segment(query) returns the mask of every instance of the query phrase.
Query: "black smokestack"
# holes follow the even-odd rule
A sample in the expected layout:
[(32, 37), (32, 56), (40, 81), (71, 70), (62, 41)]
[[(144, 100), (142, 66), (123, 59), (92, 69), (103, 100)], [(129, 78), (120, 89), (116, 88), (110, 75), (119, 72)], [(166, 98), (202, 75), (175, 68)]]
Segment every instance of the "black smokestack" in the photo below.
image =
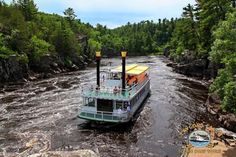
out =
[(100, 64), (101, 56), (101, 52), (96, 52), (96, 56), (97, 70), (97, 86), (100, 87)]
[(123, 51), (121, 52), (122, 58), (122, 90), (124, 91), (126, 87), (126, 56), (127, 52)]

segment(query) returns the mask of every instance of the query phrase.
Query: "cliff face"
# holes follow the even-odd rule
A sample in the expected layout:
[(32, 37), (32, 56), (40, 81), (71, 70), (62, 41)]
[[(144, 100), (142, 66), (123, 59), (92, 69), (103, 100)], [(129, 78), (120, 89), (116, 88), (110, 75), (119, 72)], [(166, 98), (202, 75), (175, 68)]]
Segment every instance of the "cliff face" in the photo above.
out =
[(7, 59), (0, 59), (0, 84), (2, 84), (6, 82), (11, 82), (21, 80), (24, 78), (28, 78), (28, 71), (29, 69), (27, 64), (21, 63), (18, 60), (16, 56), (12, 56)]
[(194, 53), (190, 51), (185, 51), (183, 56), (179, 57), (177, 62), (176, 59), (170, 56), (170, 54), (168, 50), (164, 50), (164, 55), (169, 58), (175, 63), (171, 64), (167, 64), (172, 67), (173, 67), (176, 72), (186, 75), (186, 76), (203, 78), (208, 79), (214, 78), (216, 76), (218, 67), (214, 64), (210, 62), (208, 58), (201, 58), (199, 59), (197, 58), (193, 55)]
[(17, 56), (11, 56), (7, 59), (1, 59), (0, 57), (0, 86), (6, 83), (11, 82), (16, 82), (24, 80), (31, 79), (29, 74), (40, 74), (35, 76), (38, 78), (42, 78), (49, 77), (53, 74), (67, 71), (71, 71), (81, 69), (85, 67), (90, 62), (91, 62), (90, 50), (89, 49), (87, 36), (83, 35), (84, 36), (79, 36), (78, 41), (81, 45), (81, 50), (82, 52), (80, 56), (72, 56), (71, 59), (71, 63), (66, 65), (59, 55), (48, 55), (41, 57), (39, 61), (31, 61), (31, 59), (27, 65), (27, 63), (23, 63), (18, 60)]

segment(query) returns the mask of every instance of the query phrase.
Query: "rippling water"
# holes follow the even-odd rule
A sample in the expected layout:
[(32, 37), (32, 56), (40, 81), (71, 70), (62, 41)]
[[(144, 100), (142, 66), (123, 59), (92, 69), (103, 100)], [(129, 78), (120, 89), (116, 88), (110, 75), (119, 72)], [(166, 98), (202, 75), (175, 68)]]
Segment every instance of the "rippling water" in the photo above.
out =
[[(61, 75), (48, 79), (29, 83), (22, 85), (13, 85), (0, 90), (0, 151), (4, 154), (9, 154), (26, 156), (35, 153), (50, 150), (64, 150), (91, 149), (96, 152), (105, 157), (110, 156), (141, 156), (174, 157), (179, 156), (183, 139), (179, 138), (179, 131), (187, 125), (199, 119), (199, 113), (204, 113), (204, 109), (203, 105), (207, 97), (207, 89), (204, 82), (188, 78), (182, 75), (174, 73), (171, 68), (166, 66), (166, 59), (159, 57), (137, 57), (128, 59), (128, 63), (135, 63), (146, 64), (151, 67), (151, 95), (144, 104), (143, 108), (137, 118), (136, 122), (125, 125), (109, 127), (105, 126), (92, 124), (84, 120), (77, 119), (78, 106), (82, 103), (80, 90), (83, 85), (91, 82), (95, 82), (95, 68), (90, 67), (85, 70)], [(104, 66), (101, 68), (109, 68), (108, 63), (111, 62), (113, 66), (121, 63), (120, 59), (102, 59)]]

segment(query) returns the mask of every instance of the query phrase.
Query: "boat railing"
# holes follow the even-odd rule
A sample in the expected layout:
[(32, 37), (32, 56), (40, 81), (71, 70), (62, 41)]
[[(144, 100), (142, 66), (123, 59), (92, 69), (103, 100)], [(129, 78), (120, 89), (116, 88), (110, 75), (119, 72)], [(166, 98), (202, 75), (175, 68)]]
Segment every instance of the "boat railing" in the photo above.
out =
[(124, 90), (123, 90), (120, 88), (116, 88), (112, 87), (102, 86), (99, 88), (95, 86), (86, 86), (82, 87), (82, 94), (86, 96), (91, 96), (109, 98), (128, 98), (137, 92), (140, 88), (141, 87), (149, 80), (147, 79), (141, 83), (134, 84), (130, 87), (129, 87)]
[(127, 111), (123, 111), (122, 113), (111, 112), (103, 111), (92, 111), (81, 108), (79, 110), (81, 116), (87, 117), (91, 118), (95, 120), (97, 119), (104, 120), (108, 120), (112, 121), (119, 120), (123, 120), (127, 119), (129, 115)]

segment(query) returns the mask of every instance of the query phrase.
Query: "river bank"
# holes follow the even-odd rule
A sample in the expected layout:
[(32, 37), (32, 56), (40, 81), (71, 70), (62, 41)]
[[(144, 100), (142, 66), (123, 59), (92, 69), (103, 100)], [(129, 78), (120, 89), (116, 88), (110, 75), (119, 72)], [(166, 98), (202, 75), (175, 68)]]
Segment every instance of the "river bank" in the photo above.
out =
[(236, 132), (236, 115), (232, 113), (230, 113), (223, 111), (221, 107), (221, 103), (219, 97), (217, 95), (213, 94), (209, 94), (208, 98), (205, 104), (207, 112), (214, 116), (217, 121), (225, 128), (234, 132)]
[[(2, 88), (6, 87), (10, 85), (13, 88), (14, 85), (22, 85), (27, 82), (32, 81), (45, 79), (53, 77), (53, 76), (62, 74), (67, 72), (71, 72), (86, 69), (87, 65), (92, 63), (92, 61), (89, 57), (85, 56), (81, 56), (80, 58), (75, 59), (75, 61), (70, 64), (66, 65), (57, 57), (55, 56), (46, 56), (42, 58), (40, 62), (36, 65), (30, 65), (30, 63), (23, 63), (18, 60), (16, 56), (12, 56), (7, 59), (0, 59), (0, 88)], [(14, 89), (10, 89), (8, 90), (12, 90)]]
[[(208, 83), (208, 89), (212, 81), (212, 80), (216, 75), (216, 67), (210, 63), (208, 66), (207, 59), (201, 59), (195, 60), (192, 58), (186, 57), (184, 58), (188, 60), (187, 61), (179, 63), (174, 62), (172, 58), (169, 58), (170, 63), (167, 63), (167, 66), (172, 67), (175, 72), (185, 75), (189, 77), (193, 77), (198, 79), (207, 81)], [(213, 118), (218, 122), (215, 122), (219, 124), (223, 127), (234, 132), (236, 132), (236, 116), (235, 114), (226, 112), (222, 110), (221, 106), (221, 102), (219, 96), (213, 93), (208, 93), (208, 97), (205, 104), (206, 110), (207, 112), (213, 116)]]

